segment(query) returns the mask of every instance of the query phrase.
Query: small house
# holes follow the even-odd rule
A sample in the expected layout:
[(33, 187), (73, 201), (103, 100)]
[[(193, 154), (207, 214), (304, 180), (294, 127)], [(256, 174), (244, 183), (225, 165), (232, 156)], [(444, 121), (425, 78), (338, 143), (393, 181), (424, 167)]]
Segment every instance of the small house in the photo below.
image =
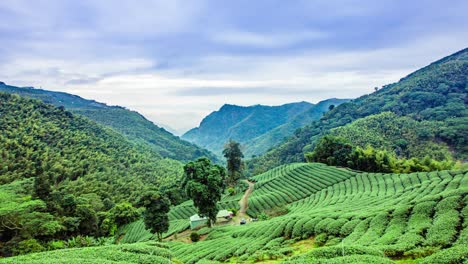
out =
[[(197, 214), (190, 216), (190, 228), (193, 230), (203, 226), (207, 224), (208, 218), (206, 217), (201, 217)], [(232, 218), (233, 214), (233, 213), (227, 210), (220, 210), (217, 214), (217, 222), (223, 222), (228, 221)]]

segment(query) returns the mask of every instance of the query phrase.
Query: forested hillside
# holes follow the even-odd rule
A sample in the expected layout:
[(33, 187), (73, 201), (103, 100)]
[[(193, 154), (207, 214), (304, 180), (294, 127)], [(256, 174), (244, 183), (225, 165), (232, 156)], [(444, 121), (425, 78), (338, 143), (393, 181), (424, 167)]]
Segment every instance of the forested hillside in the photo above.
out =
[(15, 87), (0, 82), (0, 92), (4, 92), (11, 93), (38, 99), (50, 104), (57, 106), (62, 106), (66, 109), (74, 113), (83, 115), (101, 124), (111, 128), (122, 134), (132, 141), (144, 147), (149, 147), (158, 152), (161, 156), (181, 161), (188, 161), (199, 157), (206, 156), (215, 159), (214, 155), (208, 151), (181, 139), (173, 135), (164, 129), (157, 126), (138, 113), (119, 106), (111, 106), (91, 100), (87, 100), (75, 95), (59, 92), (48, 91), (40, 89)]
[(329, 110), (330, 105), (336, 106), (349, 100), (343, 99), (331, 99), (320, 102), (316, 105), (305, 102), (287, 104), (279, 106), (268, 106), (258, 105), (246, 107), (233, 105), (225, 105), (218, 111), (216, 111), (204, 118), (199, 127), (191, 130), (181, 137), (206, 148), (220, 155), (224, 145), (230, 138), (243, 144), (243, 150), (246, 157), (261, 154), (274, 146), (284, 138), (289, 136), (298, 128), (303, 126), (311, 121), (319, 119), (323, 114)]
[[(394, 113), (394, 118), (385, 118), (380, 120), (380, 125), (389, 129), (373, 128), (370, 144), (381, 137), (390, 140), (393, 136), (386, 136), (387, 132), (398, 133), (405, 131), (405, 142), (399, 142), (413, 149), (399, 152), (400, 155), (413, 155), (423, 148), (423, 153), (432, 155), (436, 158), (440, 155), (447, 155), (447, 147), (450, 151), (452, 156), (457, 159), (466, 160), (468, 156), (468, 133), (466, 128), (468, 124), (468, 111), (466, 106), (468, 102), (468, 49), (464, 49), (415, 72), (395, 83), (385, 86), (373, 93), (340, 105), (324, 115), (321, 119), (299, 130), (279, 146), (260, 157), (253, 159), (249, 162), (249, 168), (255, 174), (286, 163), (304, 160), (304, 153), (312, 151), (318, 139), (329, 133), (331, 129), (340, 127), (351, 123), (362, 118), (386, 112)], [(356, 124), (340, 131), (342, 135), (349, 136), (351, 140), (363, 140), (358, 138), (353, 139), (352, 134), (368, 135), (370, 132), (365, 125)], [(381, 146), (396, 151), (398, 142), (387, 142)], [(361, 122), (371, 122), (371, 118)], [(402, 128), (397, 128), (402, 120)], [(435, 149), (434, 153), (430, 152), (431, 147)], [(429, 146), (424, 145), (431, 140)], [(408, 122), (408, 118), (414, 120)], [(398, 117), (407, 117), (402, 119)]]
[(427, 156), (439, 160), (443, 160), (448, 158), (452, 158), (452, 154), (447, 144), (443, 141), (439, 141), (436, 135), (440, 135), (445, 128), (446, 124), (442, 121), (423, 120), (419, 121), (407, 116), (399, 116), (392, 112), (384, 112), (379, 114), (373, 115), (358, 119), (351, 123), (331, 130), (330, 134), (344, 138), (350, 141), (354, 146), (358, 146), (364, 148), (368, 146), (375, 148), (381, 148), (395, 152), (398, 156), (408, 158), (412, 157), (423, 158)]
[(26, 253), (38, 248), (55, 239), (65, 239), (76, 235), (105, 236), (113, 233), (118, 226), (134, 220), (140, 215), (132, 205), (146, 190), (160, 190), (164, 192), (172, 188), (182, 176), (182, 166), (180, 162), (162, 157), (150, 148), (136, 147), (124, 137), (113, 130), (100, 125), (84, 117), (70, 113), (62, 107), (57, 107), (34, 100), (0, 92), (0, 249), (0, 255)]

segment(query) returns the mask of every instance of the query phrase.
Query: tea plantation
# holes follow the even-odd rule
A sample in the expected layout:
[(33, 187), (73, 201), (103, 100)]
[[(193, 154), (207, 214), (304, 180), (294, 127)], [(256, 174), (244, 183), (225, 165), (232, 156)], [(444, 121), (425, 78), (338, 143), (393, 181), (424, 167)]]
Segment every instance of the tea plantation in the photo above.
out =
[[(127, 225), (119, 245), (53, 251), (28, 255), (0, 260), (0, 263), (43, 263), (47, 260), (57, 260), (53, 263), (168, 263), (172, 261), (184, 263), (215, 263), (219, 262), (250, 263), (274, 260), (286, 263), (391, 263), (398, 261), (409, 261), (413, 263), (466, 263), (468, 259), (468, 170), (404, 174), (365, 173), (318, 164), (297, 163), (278, 167), (251, 179), (256, 182), (254, 191), (249, 199), (249, 215), (255, 217), (280, 207), (286, 208), (282, 215), (244, 225), (229, 225), (203, 229), (201, 241), (193, 243), (170, 240), (160, 244), (152, 242), (137, 242), (151, 239), (152, 235), (144, 229), (142, 221)], [(188, 228), (188, 218), (195, 210), (189, 201), (171, 209), (170, 213), (171, 223), (169, 234), (176, 233)], [(220, 204), (234, 207), (243, 194), (224, 197)], [(307, 250), (297, 251), (294, 245), (306, 241), (312, 245)]]
[(8, 263), (15, 264), (19, 263), (42, 264), (48, 264), (52, 263), (57, 264), (97, 264), (120, 263), (141, 263), (148, 263), (146, 264), (155, 263), (162, 264), (171, 263), (172, 254), (163, 244), (153, 242), (143, 243), (129, 244), (106, 246), (68, 249), (44, 252), (3, 259), (0, 259), (0, 263)]
[[(230, 226), (213, 229), (203, 241), (191, 244), (176, 242), (169, 243), (174, 255), (185, 263), (195, 263), (202, 259), (221, 261), (253, 262), (261, 260), (281, 258), (290, 263), (389, 263), (397, 259), (415, 259), (422, 260), (429, 255), (426, 262), (435, 263), (440, 259), (439, 263), (460, 263), (467, 259), (468, 227), (468, 182), (467, 171), (446, 171), (426, 173), (396, 174), (359, 173), (318, 164), (294, 164), (287, 166), (283, 166), (256, 177), (257, 185), (249, 203), (254, 213), (288, 202), (288, 214), (263, 221), (250, 223), (245, 226)], [(293, 253), (290, 244), (302, 239), (313, 239), (317, 249), (290, 257)]]

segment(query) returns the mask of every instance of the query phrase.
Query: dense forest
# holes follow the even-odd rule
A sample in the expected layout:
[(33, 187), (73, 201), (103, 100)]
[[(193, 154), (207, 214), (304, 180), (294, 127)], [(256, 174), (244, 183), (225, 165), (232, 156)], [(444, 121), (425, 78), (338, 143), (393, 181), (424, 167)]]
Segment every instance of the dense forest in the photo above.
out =
[(216, 159), (214, 155), (205, 149), (196, 146), (173, 135), (164, 129), (156, 125), (138, 113), (119, 106), (111, 106), (91, 100), (87, 100), (75, 95), (61, 92), (56, 92), (39, 89), (29, 88), (23, 88), (7, 85), (0, 82), (0, 92), (12, 93), (41, 100), (46, 103), (52, 104), (56, 106), (62, 106), (73, 113), (83, 115), (98, 123), (113, 129), (127, 137), (131, 141), (144, 148), (149, 147), (158, 152), (161, 156), (181, 161), (189, 161), (204, 156)]
[[(360, 138), (352, 139), (357, 141), (369, 136), (373, 138), (368, 144), (376, 143), (379, 138), (392, 139), (391, 133), (405, 133), (405, 142), (387, 142), (380, 147), (398, 152), (396, 144), (402, 144), (409, 148), (397, 154), (403, 156), (416, 153), (431, 153), (431, 149), (437, 150), (432, 154), (436, 159), (440, 156), (452, 155), (456, 159), (465, 161), (468, 157), (468, 133), (466, 128), (468, 124), (468, 110), (466, 106), (468, 102), (468, 48), (442, 59), (409, 75), (398, 82), (384, 86), (373, 93), (340, 105), (327, 113), (320, 119), (303, 128), (299, 129), (289, 138), (280, 145), (263, 155), (249, 161), (248, 167), (252, 174), (256, 174), (282, 164), (305, 160), (304, 154), (313, 150), (316, 143), (320, 138), (329, 133), (339, 133), (351, 137), (358, 133)], [(376, 128), (369, 130), (368, 126), (350, 123), (372, 115), (380, 114), (385, 112), (391, 112), (396, 116), (388, 118), (381, 118), (379, 125), (382, 129)], [(334, 132), (330, 130), (351, 124)], [(360, 122), (373, 122), (372, 118)], [(431, 144), (425, 145), (429, 139), (433, 139)], [(363, 144), (362, 141), (355, 144)]]
[(57, 239), (65, 239), (78, 235), (106, 236), (114, 232), (117, 227), (139, 217), (137, 210), (132, 206), (145, 190), (159, 190), (163, 192), (170, 192), (182, 175), (182, 165), (179, 161), (163, 158), (151, 148), (138, 147), (116, 132), (81, 116), (70, 113), (62, 107), (57, 107), (15, 95), (0, 93), (0, 178), (0, 254), (5, 256), (28, 252), (38, 247), (43, 247)]

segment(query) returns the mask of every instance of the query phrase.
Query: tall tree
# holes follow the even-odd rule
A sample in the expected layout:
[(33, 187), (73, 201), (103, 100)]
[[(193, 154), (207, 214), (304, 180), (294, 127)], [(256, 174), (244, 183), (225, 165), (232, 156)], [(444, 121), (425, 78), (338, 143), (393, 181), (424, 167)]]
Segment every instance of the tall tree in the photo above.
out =
[(352, 146), (345, 138), (327, 135), (320, 139), (315, 147), (314, 152), (306, 154), (306, 160), (314, 162), (319, 162), (334, 166), (346, 166), (346, 165), (353, 150)]
[(223, 154), (227, 161), (227, 167), (228, 173), (227, 182), (229, 186), (234, 186), (237, 181), (239, 180), (242, 175), (243, 165), (242, 159), (244, 156), (241, 150), (240, 143), (230, 139), (228, 143), (224, 147)]
[(224, 168), (218, 165), (212, 164), (210, 160), (206, 158), (201, 158), (197, 160), (190, 162), (184, 166), (185, 176), (181, 186), (185, 189), (187, 196), (193, 200), (195, 206), (198, 210), (198, 214), (202, 217), (209, 217), (208, 226), (217, 221), (216, 220), (216, 216), (218, 212), (217, 204), (220, 200), (225, 187), (225, 181), (226, 173)]
[(146, 228), (150, 229), (154, 233), (156, 233), (159, 241), (163, 240), (162, 239), (162, 234), (168, 231), (169, 225), (169, 220), (168, 213), (170, 209), (170, 200), (166, 197), (158, 193), (153, 192), (145, 194), (141, 197), (137, 205), (145, 207), (144, 217), (144, 221)]

